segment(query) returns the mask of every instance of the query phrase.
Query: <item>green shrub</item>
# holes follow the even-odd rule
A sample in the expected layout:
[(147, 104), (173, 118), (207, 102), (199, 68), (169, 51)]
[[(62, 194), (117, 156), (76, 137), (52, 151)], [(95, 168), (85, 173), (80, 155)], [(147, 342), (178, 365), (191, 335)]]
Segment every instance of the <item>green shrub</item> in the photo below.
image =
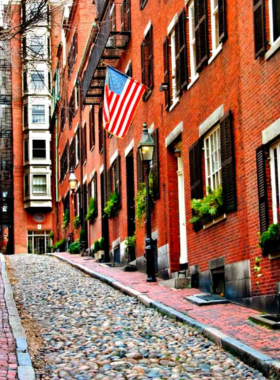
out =
[[(146, 197), (146, 184), (144, 183), (140, 183), (138, 189), (137, 194), (135, 199), (136, 205), (136, 215), (135, 215), (137, 227), (140, 228), (145, 220), (146, 220), (146, 210), (147, 206)], [(149, 179), (149, 185), (151, 200), (151, 208), (154, 204), (153, 195), (152, 187), (153, 189), (153, 177), (151, 173), (150, 172)]]
[(114, 218), (118, 213), (119, 209), (119, 197), (116, 191), (114, 191), (110, 196), (108, 201), (106, 203), (106, 207), (104, 208), (104, 212), (108, 217), (110, 219)]
[(54, 237), (54, 233), (52, 230), (49, 235), (50, 239), (53, 239)]
[(68, 251), (71, 254), (80, 253), (80, 244), (79, 240), (76, 241), (70, 244)]
[(134, 247), (135, 245), (136, 240), (136, 236), (134, 234), (133, 236), (127, 237), (125, 241), (126, 248), (127, 247)]
[(87, 220), (85, 221), (90, 221), (92, 223), (95, 219), (97, 215), (96, 210), (97, 210), (96, 206), (96, 202), (94, 198), (92, 197), (90, 197), (89, 200), (89, 205), (87, 214), (85, 219)]
[(223, 200), (222, 187), (218, 187), (217, 189), (213, 190), (210, 188), (207, 189), (208, 193), (204, 198), (200, 199), (192, 199), (191, 203), (191, 207), (194, 212), (194, 216), (189, 222), (195, 224), (203, 219), (210, 220), (215, 216), (216, 216), (219, 211), (221, 211), (223, 204)]
[(59, 249), (64, 247), (66, 243), (66, 239), (61, 239), (61, 240), (56, 242), (52, 247), (54, 250)]
[(63, 215), (62, 229), (64, 232), (67, 228), (69, 224), (70, 220), (70, 213), (69, 209), (66, 209)]
[(94, 251), (96, 254), (99, 250), (100, 252), (100, 245), (99, 240), (96, 240), (94, 243)]
[(78, 215), (74, 217), (73, 224), (73, 229), (77, 230), (81, 224), (81, 221), (79, 215)]

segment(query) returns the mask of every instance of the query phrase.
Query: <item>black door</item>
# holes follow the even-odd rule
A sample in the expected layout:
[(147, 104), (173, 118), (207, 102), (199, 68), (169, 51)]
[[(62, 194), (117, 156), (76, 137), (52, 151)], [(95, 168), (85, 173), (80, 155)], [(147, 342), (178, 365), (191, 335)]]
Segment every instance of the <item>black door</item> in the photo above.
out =
[[(87, 186), (85, 183), (83, 186), (83, 209), (82, 216), (84, 221), (85, 219), (85, 218), (87, 214), (88, 201), (87, 200)], [(85, 249), (88, 248), (88, 223), (86, 222), (85, 221), (84, 226), (85, 234), (86, 238), (85, 240), (86, 246), (84, 247)]]
[[(134, 167), (133, 152), (131, 152), (131, 154), (126, 157), (126, 161), (127, 181), (127, 235), (132, 237), (135, 233), (135, 205), (134, 178)], [(130, 261), (133, 261), (135, 258), (135, 253), (134, 249), (130, 249)]]
[(106, 214), (104, 213), (105, 203), (105, 187), (104, 178), (104, 174), (103, 172), (100, 176), (101, 192), (101, 203), (102, 223), (102, 236), (104, 239), (105, 258), (105, 262), (109, 262), (110, 261), (109, 252), (109, 231), (108, 218)]

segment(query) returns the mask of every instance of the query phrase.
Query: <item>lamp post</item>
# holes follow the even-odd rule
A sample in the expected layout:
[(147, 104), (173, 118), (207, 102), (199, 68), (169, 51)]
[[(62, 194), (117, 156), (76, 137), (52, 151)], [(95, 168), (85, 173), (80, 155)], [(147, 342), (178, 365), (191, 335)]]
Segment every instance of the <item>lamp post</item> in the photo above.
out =
[(154, 141), (148, 131), (146, 123), (143, 123), (143, 129), (141, 139), (138, 145), (138, 149), (142, 163), (145, 165), (146, 183), (146, 234), (145, 245), (147, 265), (147, 282), (156, 282), (155, 274), (154, 255), (153, 248), (153, 244), (151, 236), (151, 209), (150, 211), (151, 201), (149, 185), (149, 180), (150, 166), (153, 156), (155, 145)]

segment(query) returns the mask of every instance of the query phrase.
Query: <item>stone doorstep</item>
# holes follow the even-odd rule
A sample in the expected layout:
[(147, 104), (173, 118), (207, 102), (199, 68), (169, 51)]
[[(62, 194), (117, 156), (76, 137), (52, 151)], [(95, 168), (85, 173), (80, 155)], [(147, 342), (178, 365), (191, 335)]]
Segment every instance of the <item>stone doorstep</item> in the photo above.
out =
[[(265, 376), (269, 376), (270, 373), (274, 374), (280, 378), (280, 362), (275, 360), (271, 357), (262, 353), (243, 343), (223, 333), (218, 329), (202, 323), (160, 302), (151, 299), (143, 294), (139, 294), (137, 297), (139, 301), (154, 308), (160, 312), (197, 329), (202, 334), (239, 358), (246, 363), (262, 372)], [(129, 295), (128, 289), (135, 290), (127, 286), (122, 286), (122, 284), (111, 278), (88, 269), (85, 271), (82, 265), (78, 264), (58, 255), (52, 254), (47, 254), (60, 260), (66, 262), (70, 265), (85, 272), (93, 277), (98, 279), (114, 287), (114, 286), (124, 293)]]
[(221, 304), (225, 304), (230, 302), (227, 299), (220, 297), (220, 299), (205, 300), (202, 298), (200, 297), (210, 295), (206, 293), (202, 294), (198, 294), (191, 296), (189, 296), (185, 297), (186, 300), (198, 306), (207, 306)]
[(158, 284), (161, 286), (165, 286), (169, 288), (177, 289), (181, 289), (186, 288), (189, 286), (190, 282), (191, 281), (187, 278), (175, 278), (171, 279), (159, 282)]
[(266, 317), (276, 316), (274, 315), (266, 314), (264, 315), (253, 315), (249, 317), (251, 321), (252, 320), (254, 322), (263, 324), (273, 329), (280, 329), (280, 321), (278, 322), (269, 319)]

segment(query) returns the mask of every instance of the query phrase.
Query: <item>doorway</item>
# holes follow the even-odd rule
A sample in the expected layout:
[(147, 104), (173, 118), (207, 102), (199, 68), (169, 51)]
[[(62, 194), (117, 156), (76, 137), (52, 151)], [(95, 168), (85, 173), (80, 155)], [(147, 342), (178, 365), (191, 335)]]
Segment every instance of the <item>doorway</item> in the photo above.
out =
[(181, 140), (175, 147), (175, 155), (177, 159), (177, 171), (178, 187), (178, 191), (179, 225), (180, 247), (180, 265), (188, 262), (187, 245), (186, 219), (185, 198), (184, 176), (183, 167), (182, 143)]
[(35, 254), (43, 254), (51, 252), (51, 248), (50, 239), (49, 235), (50, 231), (28, 231), (28, 253)]
[[(134, 179), (134, 167), (133, 150), (126, 158), (126, 162), (127, 184), (126, 189), (127, 187), (127, 236), (134, 236), (135, 232), (135, 202)], [(135, 251), (134, 247), (130, 247), (130, 261), (136, 260), (135, 259)]]
[[(83, 186), (83, 205), (82, 216), (82, 220), (85, 220), (85, 218), (87, 214), (88, 203), (87, 198), (87, 185), (86, 182)], [(85, 222), (83, 227), (84, 227), (86, 239), (85, 242), (86, 242), (86, 246), (83, 248), (87, 249), (88, 247), (88, 224), (89, 223)]]
[(102, 236), (104, 239), (105, 263), (110, 261), (109, 252), (109, 229), (108, 218), (106, 214), (104, 213), (105, 203), (105, 194), (106, 190), (105, 187), (104, 172), (100, 175), (101, 195), (101, 203), (102, 223)]

